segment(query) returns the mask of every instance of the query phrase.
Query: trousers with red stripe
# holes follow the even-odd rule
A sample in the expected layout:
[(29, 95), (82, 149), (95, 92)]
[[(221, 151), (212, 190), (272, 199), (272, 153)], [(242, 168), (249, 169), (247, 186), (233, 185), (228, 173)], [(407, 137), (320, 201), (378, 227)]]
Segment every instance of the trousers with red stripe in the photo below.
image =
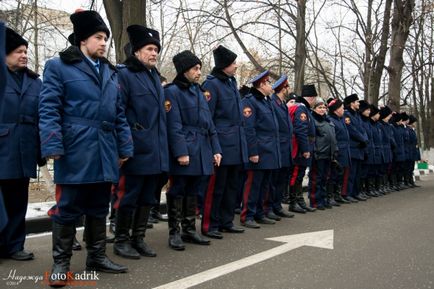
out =
[(56, 204), (50, 211), (50, 215), (54, 222), (64, 225), (74, 224), (74, 226), (79, 219), (83, 215), (98, 219), (105, 219), (108, 213), (111, 194), (111, 183), (107, 182), (101, 182), (103, 183), (80, 184), (56, 184)]
[(262, 219), (265, 217), (263, 206), (263, 200), (265, 195), (269, 189), (270, 184), (271, 176), (273, 170), (247, 170), (247, 179), (244, 185), (243, 198), (243, 206), (242, 211), (240, 216), (240, 220), (243, 224), (246, 220)]
[[(307, 166), (296, 164), (291, 168), (290, 177), (291, 175), (290, 183), (290, 187), (294, 187), (296, 184), (301, 187), (302, 186), (303, 178), (304, 178)], [(289, 193), (289, 199), (291, 204), (300, 203), (305, 203), (304, 200), (301, 190), (297, 195), (297, 191), (291, 189)]]
[(240, 175), (242, 167), (241, 165), (226, 165), (224, 166), (216, 167), (214, 175), (211, 176), (205, 196), (203, 207), (203, 212), (201, 228), (204, 233), (215, 231), (225, 228), (233, 228), (234, 211), (236, 207), (237, 195), (240, 189), (241, 184), (240, 181)]
[(309, 173), (308, 195), (310, 202), (310, 206), (314, 208), (319, 207), (325, 207), (327, 200), (326, 198), (327, 194), (326, 186), (329, 174), (330, 173), (331, 161), (330, 159), (315, 159), (312, 163)]
[(124, 211), (124, 212), (133, 213), (136, 208), (146, 206), (152, 206), (156, 204), (155, 192), (159, 184), (162, 177), (161, 174), (149, 175), (136, 175), (122, 174), (119, 181), (117, 193), (117, 199), (114, 205), (114, 208)]

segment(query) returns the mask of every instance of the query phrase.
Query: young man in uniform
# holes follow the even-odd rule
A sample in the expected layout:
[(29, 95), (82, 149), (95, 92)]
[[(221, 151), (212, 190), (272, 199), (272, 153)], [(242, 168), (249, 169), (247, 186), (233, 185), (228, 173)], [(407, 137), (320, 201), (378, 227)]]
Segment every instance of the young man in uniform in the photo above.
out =
[(236, 62), (237, 55), (233, 52), (220, 44), (213, 52), (215, 66), (202, 86), (207, 96), (208, 105), (217, 131), (222, 152), (223, 158), (220, 167), (215, 167), (215, 173), (211, 176), (206, 194), (203, 208), (202, 225), (202, 233), (209, 237), (219, 239), (224, 238), (220, 231), (232, 233), (243, 233), (244, 229), (236, 227), (233, 223), (236, 205), (237, 195), (241, 187), (240, 176), (243, 164), (247, 162), (247, 146), (245, 136), (241, 106), (241, 101), (235, 76), (238, 66)]
[[(185, 250), (183, 241), (203, 245), (209, 245), (210, 241), (202, 237), (196, 230), (196, 219), (197, 197), (201, 189), (204, 176), (208, 176), (213, 174), (214, 165), (219, 167), (222, 157), (217, 132), (213, 123), (206, 96), (199, 85), (202, 64), (199, 58), (191, 52), (186, 50), (174, 56), (173, 60), (177, 74), (173, 82), (164, 88), (166, 100), (165, 107), (167, 114), (167, 124), (170, 158), (170, 184), (167, 193), (169, 236), (169, 246), (175, 250)], [(180, 228), (180, 223), (182, 227), (182, 235)]]
[(104, 57), (110, 32), (99, 14), (94, 11), (78, 11), (70, 16), (73, 25), (76, 46), (72, 46), (61, 52), (59, 57), (47, 61), (44, 72), (44, 80), (39, 102), (41, 144), (43, 157), (54, 159), (54, 180), (56, 184), (56, 204), (52, 215), (53, 225), (53, 256), (54, 262), (49, 282), (53, 286), (64, 286), (68, 280), (56, 279), (56, 276), (64, 274), (68, 276), (73, 239), (75, 234), (75, 224), (78, 218), (85, 214), (85, 234), (87, 253), (86, 270), (94, 270), (112, 273), (122, 273), (127, 271), (126, 267), (113, 262), (105, 255), (106, 239), (106, 217), (108, 213), (112, 183), (117, 182), (119, 175), (119, 168), (133, 153), (133, 145), (130, 130), (121, 104), (116, 69)]

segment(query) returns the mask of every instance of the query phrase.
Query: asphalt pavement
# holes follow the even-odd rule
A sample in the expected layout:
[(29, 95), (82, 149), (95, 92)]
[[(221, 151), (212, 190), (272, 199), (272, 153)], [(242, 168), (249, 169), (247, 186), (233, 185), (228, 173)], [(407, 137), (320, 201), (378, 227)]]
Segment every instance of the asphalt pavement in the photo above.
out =
[[(285, 219), (274, 225), (262, 225), (261, 229), (247, 229), (244, 234), (224, 234), (224, 240), (212, 240), (210, 247), (186, 244), (186, 250), (180, 252), (169, 249), (167, 243), (168, 234), (167, 223), (160, 222), (147, 232), (146, 242), (155, 249), (158, 255), (155, 259), (143, 257), (139, 260), (126, 260), (114, 255), (111, 244), (107, 244), (107, 253), (112, 260), (129, 266), (129, 273), (116, 275), (99, 273), (82, 283), (76, 283), (65, 288), (208, 288), (252, 288), (323, 289), (327, 288), (346, 289), (392, 289), (434, 288), (434, 175), (422, 176), (418, 183), (421, 187), (392, 193), (386, 196), (323, 211), (299, 215), (292, 219)], [(43, 288), (47, 286), (41, 280), (51, 269), (51, 234), (29, 235), (25, 247), (36, 254), (35, 260), (27, 262), (0, 259), (0, 288)], [(74, 252), (70, 268), (76, 273), (82, 273), (85, 266), (86, 251)], [(319, 231), (322, 235), (296, 235)], [(266, 239), (291, 235), (278, 241)], [(81, 239), (82, 231), (77, 235)]]

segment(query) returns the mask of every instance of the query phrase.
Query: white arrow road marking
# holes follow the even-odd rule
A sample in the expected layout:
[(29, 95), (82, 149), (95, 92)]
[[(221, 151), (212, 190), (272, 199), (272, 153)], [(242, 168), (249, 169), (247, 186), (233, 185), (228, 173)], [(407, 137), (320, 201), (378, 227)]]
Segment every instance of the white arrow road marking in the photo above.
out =
[(235, 261), (224, 265), (201, 272), (188, 277), (165, 284), (154, 288), (155, 289), (180, 289), (189, 288), (235, 271), (255, 264), (273, 257), (298, 248), (304, 246), (308, 246), (329, 249), (333, 249), (334, 230), (321, 231), (292, 235), (283, 236), (265, 239), (280, 242), (284, 242), (285, 244), (263, 252)]

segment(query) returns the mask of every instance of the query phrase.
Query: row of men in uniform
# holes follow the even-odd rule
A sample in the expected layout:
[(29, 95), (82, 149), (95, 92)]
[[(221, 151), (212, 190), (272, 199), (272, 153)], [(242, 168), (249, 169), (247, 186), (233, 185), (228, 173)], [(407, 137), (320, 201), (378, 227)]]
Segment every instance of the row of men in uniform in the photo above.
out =
[[(238, 177), (247, 158), (247, 145), (238, 87), (234, 76), (237, 69), (236, 54), (221, 45), (214, 50), (215, 67), (202, 86), (199, 85), (202, 64), (199, 58), (190, 51), (184, 51), (174, 56), (173, 61), (177, 74), (173, 82), (162, 89), (156, 65), (161, 46), (158, 31), (138, 25), (132, 25), (127, 28), (132, 53), (124, 63), (114, 68), (104, 56), (110, 31), (98, 12), (80, 10), (69, 16), (75, 30), (70, 40), (73, 44), (45, 63), (43, 82), (27, 66), (27, 41), (10, 28), (6, 28), (4, 76), (7, 80), (0, 104), (0, 157), (3, 167), (0, 173), (2, 202), (1, 213), (7, 215), (0, 237), (0, 257), (23, 261), (34, 259), (34, 254), (24, 249), (25, 235), (25, 215), (27, 207), (29, 179), (36, 177), (36, 164), (43, 166), (47, 160), (54, 160), (54, 181), (56, 185), (56, 203), (49, 212), (52, 220), (52, 248), (53, 266), (48, 282), (53, 287), (65, 286), (69, 280), (58, 278), (69, 274), (77, 221), (84, 215), (84, 235), (87, 250), (86, 269), (115, 273), (127, 272), (127, 267), (112, 261), (106, 255), (106, 222), (113, 183), (117, 185), (114, 253), (125, 258), (138, 259), (142, 256), (157, 256), (144, 240), (151, 206), (155, 204), (155, 191), (159, 189), (167, 172), (170, 176), (170, 185), (167, 191), (169, 246), (176, 250), (185, 250), (184, 242), (207, 245), (211, 242), (196, 231), (197, 196), (204, 182), (204, 176), (213, 175), (207, 195), (214, 200), (207, 203), (201, 228), (204, 235), (221, 232), (240, 233), (244, 230), (234, 225), (232, 220), (221, 216), (220, 203), (235, 206), (234, 192), (238, 190)], [(234, 207), (227, 212), (233, 216)]]
[[(123, 64), (114, 67), (104, 57), (109, 30), (99, 14), (93, 11), (78, 11), (70, 16), (74, 29), (73, 44), (45, 64), (43, 83), (27, 67), (27, 41), (10, 29), (6, 29), (6, 91), (1, 101), (0, 114), (1, 159), (7, 170), (2, 169), (0, 176), (3, 201), (8, 220), (1, 233), (1, 256), (18, 260), (34, 259), (33, 253), (24, 250), (25, 232), (24, 228), (29, 178), (36, 176), (36, 163), (43, 165), (46, 159), (54, 159), (54, 180), (56, 184), (56, 205), (49, 211), (53, 222), (53, 277), (69, 271), (77, 220), (85, 214), (86, 269), (115, 273), (127, 272), (127, 268), (110, 260), (106, 255), (106, 217), (108, 213), (112, 186), (116, 183), (116, 222), (114, 253), (120, 256), (133, 259), (157, 254), (144, 241), (150, 209), (156, 203), (155, 192), (161, 189), (166, 173), (170, 175), (170, 185), (167, 191), (169, 246), (176, 250), (185, 250), (185, 241), (208, 246), (211, 242), (196, 231), (197, 197), (205, 186), (201, 232), (211, 238), (223, 238), (222, 232), (241, 234), (244, 230), (233, 223), (242, 173), (246, 172), (242, 202), (241, 225), (253, 228), (259, 227), (258, 223), (272, 223), (270, 212), (283, 217), (292, 217), (281, 205), (281, 198), (290, 181), (290, 195), (303, 210), (315, 210), (306, 205), (301, 195), (302, 181), (306, 167), (311, 165), (317, 140), (315, 124), (309, 108), (316, 100), (315, 86), (305, 86), (296, 106), (288, 109), (284, 101), (290, 91), (286, 77), (282, 77), (272, 87), (267, 70), (253, 78), (248, 94), (241, 99), (235, 77), (237, 55), (221, 45), (213, 51), (215, 66), (203, 84), (199, 85), (202, 62), (191, 51), (184, 51), (174, 56), (173, 61), (177, 74), (173, 82), (162, 89), (156, 65), (161, 46), (158, 31), (134, 24), (127, 28), (132, 53)], [(63, 286), (69, 281), (50, 278), (50, 286)], [(262, 205), (265, 193), (267, 206)]]

